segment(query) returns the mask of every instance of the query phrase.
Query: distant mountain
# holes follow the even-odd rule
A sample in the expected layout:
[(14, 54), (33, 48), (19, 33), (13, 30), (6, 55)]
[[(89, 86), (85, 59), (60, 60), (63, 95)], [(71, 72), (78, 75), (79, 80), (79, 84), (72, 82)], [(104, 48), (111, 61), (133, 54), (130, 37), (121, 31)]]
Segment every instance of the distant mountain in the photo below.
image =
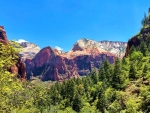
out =
[[(38, 76), (40, 75), (42, 80), (61, 80), (69, 78), (87, 75), (87, 74), (92, 72), (94, 68), (98, 69), (104, 61), (106, 58), (111, 63), (113, 63), (115, 58), (117, 57), (121, 57), (125, 52), (126, 44), (127, 43), (123, 42), (102, 41), (98, 42), (84, 38), (79, 40), (74, 44), (72, 49), (68, 52), (61, 52), (58, 50), (50, 47), (46, 47), (42, 49), (37, 53), (33, 59), (31, 59), (30, 54), (26, 61), (27, 71), (27, 75), (29, 79), (31, 75), (32, 76)], [(22, 46), (26, 48), (26, 44), (28, 44), (28, 48), (33, 46), (27, 43), (23, 43)], [(26, 53), (29, 49), (25, 49), (27, 50)]]
[(20, 57), (25, 61), (28, 57), (28, 59), (33, 59), (38, 52), (40, 51), (40, 47), (33, 43), (27, 42), (19, 42), (19, 43), (23, 48), (22, 52), (19, 53)]
[(98, 42), (102, 45), (101, 47), (107, 51), (113, 54), (117, 55), (117, 56), (122, 58), (124, 56), (127, 45), (127, 42), (112, 41), (111, 41), (102, 41)]
[(112, 41), (102, 41), (96, 42), (98, 41), (91, 40), (84, 38), (79, 40), (75, 43), (75, 44), (72, 49), (72, 51), (81, 51), (85, 49), (92, 49), (90, 50), (95, 49), (97, 49), (102, 52), (109, 52), (116, 55), (118, 57), (122, 58), (124, 56), (127, 44), (126, 42)]

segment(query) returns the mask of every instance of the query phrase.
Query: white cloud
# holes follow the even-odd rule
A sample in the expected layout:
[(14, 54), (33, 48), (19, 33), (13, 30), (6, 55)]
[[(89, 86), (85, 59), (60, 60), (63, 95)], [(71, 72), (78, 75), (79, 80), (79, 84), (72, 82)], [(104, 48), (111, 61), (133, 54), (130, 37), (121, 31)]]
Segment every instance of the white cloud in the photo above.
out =
[(55, 46), (55, 50), (56, 49), (60, 51), (64, 50), (63, 49), (57, 46)]
[(15, 41), (19, 43), (26, 42), (27, 42), (27, 41), (23, 39), (19, 39), (18, 41)]

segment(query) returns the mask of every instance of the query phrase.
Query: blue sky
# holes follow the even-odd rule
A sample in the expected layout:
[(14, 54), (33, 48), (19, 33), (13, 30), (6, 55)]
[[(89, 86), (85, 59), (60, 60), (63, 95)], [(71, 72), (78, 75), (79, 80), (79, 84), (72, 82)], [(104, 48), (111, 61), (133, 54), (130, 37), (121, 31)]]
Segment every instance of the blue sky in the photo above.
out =
[(141, 25), (141, 21), (143, 17), (145, 12), (147, 13), (150, 6), (150, 0), (0, 0), (0, 25), (4, 26), (7, 33), (7, 36), (9, 40), (19, 39), (23, 39), (34, 43), (38, 45), (42, 48), (46, 46), (50, 46), (54, 47), (57, 46), (61, 47), (65, 51), (70, 50), (75, 42), (79, 39), (84, 38), (92, 39), (98, 41), (104, 40), (117, 41), (126, 41), (134, 35), (140, 31)]

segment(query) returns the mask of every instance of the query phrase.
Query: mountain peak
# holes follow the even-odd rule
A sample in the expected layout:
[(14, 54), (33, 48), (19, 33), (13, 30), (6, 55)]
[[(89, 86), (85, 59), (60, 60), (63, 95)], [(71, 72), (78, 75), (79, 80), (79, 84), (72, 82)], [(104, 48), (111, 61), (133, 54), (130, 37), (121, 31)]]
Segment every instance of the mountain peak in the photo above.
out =
[(23, 49), (19, 54), (24, 61), (26, 58), (30, 59), (34, 58), (36, 54), (40, 51), (40, 47), (33, 43), (32, 43), (25, 41), (19, 41), (19, 43), (23, 48)]
[(127, 46), (127, 43), (126, 42), (114, 41), (106, 41), (108, 40), (100, 41), (96, 41), (84, 38), (80, 39), (74, 44), (74, 45), (71, 51), (76, 51), (91, 50), (96, 49), (101, 52), (109, 52), (116, 55), (116, 56), (121, 57), (124, 55), (126, 46)]

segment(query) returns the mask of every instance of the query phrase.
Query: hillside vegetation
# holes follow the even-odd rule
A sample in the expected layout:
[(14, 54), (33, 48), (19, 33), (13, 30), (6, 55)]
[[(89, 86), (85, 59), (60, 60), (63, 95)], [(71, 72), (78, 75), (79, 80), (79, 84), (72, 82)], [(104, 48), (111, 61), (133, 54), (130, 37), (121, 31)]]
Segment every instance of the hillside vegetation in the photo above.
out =
[[(106, 113), (104, 112), (113, 113), (136, 113), (140, 112), (146, 113), (150, 112), (150, 67), (150, 59), (148, 47), (149, 43), (142, 42), (140, 46), (137, 48), (132, 47), (130, 50), (130, 54), (127, 58), (123, 58), (123, 60), (116, 59), (114, 65), (110, 65), (106, 59), (98, 72), (93, 72), (92, 74), (82, 78), (75, 78), (71, 79), (61, 82), (57, 82), (48, 87), (44, 87), (44, 85), (39, 84), (35, 84), (28, 82), (21, 82), (6, 70), (5, 70), (4, 66), (6, 65), (8, 66), (14, 62), (13, 60), (15, 56), (13, 57), (4, 57), (5, 55), (15, 52), (15, 49), (12, 47), (7, 48), (7, 53), (5, 50), (4, 46), (1, 46), (1, 60), (0, 70), (1, 68), (0, 86), (1, 90), (0, 91), (0, 111), (6, 112), (23, 113), (39, 113), (37, 112), (46, 113), (50, 112), (55, 113), (65, 113), (69, 112), (74, 113), (72, 112), (88, 113), (95, 112), (100, 113), (98, 112)], [(147, 37), (150, 39), (150, 36)]]
[(11, 45), (7, 48), (3, 45), (0, 46), (0, 108), (0, 113), (77, 113), (75, 112), (82, 113), (150, 113), (150, 35), (147, 35), (146, 41), (141, 40), (141, 42), (139, 46), (135, 48), (133, 45), (130, 49), (130, 53), (128, 57), (121, 59), (123, 60), (116, 59), (114, 64), (112, 66), (106, 59), (99, 71), (95, 71), (91, 74), (81, 78), (75, 78), (63, 81), (64, 82), (56, 82), (47, 86), (37, 83), (36, 84), (29, 82), (31, 81), (22, 82), (13, 75), (8, 72), (8, 67), (14, 63), (15, 63), (15, 54), (13, 54), (17, 52)]

